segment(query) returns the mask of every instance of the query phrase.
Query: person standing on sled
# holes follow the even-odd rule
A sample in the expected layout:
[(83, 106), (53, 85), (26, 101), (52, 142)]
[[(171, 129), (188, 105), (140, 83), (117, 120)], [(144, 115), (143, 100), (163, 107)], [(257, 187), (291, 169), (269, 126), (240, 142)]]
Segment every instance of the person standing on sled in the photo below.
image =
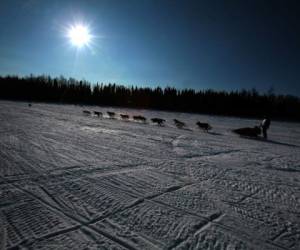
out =
[(267, 138), (267, 130), (269, 129), (270, 125), (271, 122), (269, 118), (265, 118), (261, 123), (262, 133), (263, 131), (263, 136), (266, 140)]

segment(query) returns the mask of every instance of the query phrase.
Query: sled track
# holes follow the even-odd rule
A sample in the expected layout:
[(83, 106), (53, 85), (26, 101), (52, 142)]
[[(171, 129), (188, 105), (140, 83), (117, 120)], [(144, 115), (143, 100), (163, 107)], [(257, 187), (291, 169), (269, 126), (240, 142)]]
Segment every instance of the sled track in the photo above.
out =
[[(296, 135), (282, 136), (283, 130), (280, 123), (274, 125), (271, 135), (276, 143), (263, 143), (257, 140), (245, 140), (227, 132), (230, 127), (237, 127), (234, 119), (207, 117), (181, 113), (178, 119), (184, 120), (191, 129), (196, 120), (206, 120), (215, 125), (217, 135), (194, 130), (180, 130), (172, 126), (161, 127), (110, 119), (98, 119), (83, 116), (79, 106), (36, 104), (29, 109), (24, 103), (2, 102), (0, 104), (0, 153), (0, 222), (0, 238), (7, 249), (27, 248), (32, 249), (80, 249), (101, 247), (111, 249), (213, 249), (283, 249), (296, 250), (300, 243), (300, 223), (299, 219), (300, 203), (300, 176), (297, 168), (300, 161), (299, 147), (291, 147), (287, 145), (300, 145), (299, 126), (289, 125)], [(173, 113), (151, 114), (145, 116), (164, 117), (167, 121), (175, 118)], [(246, 121), (239, 119), (240, 127), (249, 126)], [(130, 110), (121, 111), (110, 109), (117, 113), (130, 113)]]

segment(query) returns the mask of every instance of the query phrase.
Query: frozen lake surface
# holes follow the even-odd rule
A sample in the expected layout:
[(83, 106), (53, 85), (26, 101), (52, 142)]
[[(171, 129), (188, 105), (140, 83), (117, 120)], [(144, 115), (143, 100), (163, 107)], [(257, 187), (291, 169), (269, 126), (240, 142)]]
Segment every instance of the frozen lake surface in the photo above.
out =
[[(258, 120), (139, 110), (67, 105), (34, 104), (30, 108), (27, 103), (0, 101), (0, 249), (188, 249), (300, 249), (300, 124), (279, 122), (272, 122), (268, 141), (242, 138), (232, 133), (231, 129), (260, 124)], [(100, 118), (83, 115), (83, 110), (111, 111), (133, 115), (142, 115), (148, 118), (147, 124), (117, 119)], [(213, 129), (211, 133), (206, 133), (198, 129), (195, 124), (198, 120), (211, 123)], [(166, 118), (166, 125), (162, 128), (148, 121), (153, 117)], [(188, 129), (177, 129), (172, 122), (174, 118), (186, 122)]]

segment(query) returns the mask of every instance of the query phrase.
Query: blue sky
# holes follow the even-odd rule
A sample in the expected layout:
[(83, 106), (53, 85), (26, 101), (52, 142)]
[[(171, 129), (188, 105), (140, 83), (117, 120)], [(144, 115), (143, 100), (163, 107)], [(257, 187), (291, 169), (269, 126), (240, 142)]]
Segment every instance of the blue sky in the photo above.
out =
[[(300, 38), (299, 4), (295, 1), (239, 1), (129, 0), (89, 0), (75, 1), (1, 0), (0, 5), (0, 75), (13, 74), (25, 75), (34, 74), (48, 74), (52, 76), (62, 75), (79, 79), (85, 79), (91, 82), (112, 82), (145, 86), (174, 86), (178, 88), (229, 90), (256, 88), (264, 93), (272, 86), (276, 93), (300, 95), (300, 48), (299, 50)], [(89, 25), (91, 32), (95, 36), (91, 48), (78, 49), (71, 45), (66, 35), (66, 28), (75, 23), (83, 23)]]

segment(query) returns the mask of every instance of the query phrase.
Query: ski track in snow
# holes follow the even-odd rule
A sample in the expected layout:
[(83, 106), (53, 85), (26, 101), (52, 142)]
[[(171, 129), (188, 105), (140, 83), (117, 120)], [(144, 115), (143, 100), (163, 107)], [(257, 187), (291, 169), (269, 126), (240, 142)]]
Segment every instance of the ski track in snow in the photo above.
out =
[[(0, 249), (228, 249), (300, 249), (300, 125), (295, 123), (272, 122), (268, 141), (242, 138), (230, 133), (231, 129), (259, 124), (259, 120), (152, 111), (69, 105), (35, 104), (28, 108), (27, 103), (0, 101)], [(82, 115), (84, 109), (105, 112), (109, 110), (119, 113), (140, 114), (148, 118), (147, 124), (117, 119), (100, 118)], [(195, 123), (199, 120), (213, 125), (213, 132), (207, 134), (196, 128)], [(156, 126), (148, 121), (153, 117), (166, 118), (166, 127)], [(184, 121), (189, 129), (177, 129), (172, 122), (174, 118)]]

